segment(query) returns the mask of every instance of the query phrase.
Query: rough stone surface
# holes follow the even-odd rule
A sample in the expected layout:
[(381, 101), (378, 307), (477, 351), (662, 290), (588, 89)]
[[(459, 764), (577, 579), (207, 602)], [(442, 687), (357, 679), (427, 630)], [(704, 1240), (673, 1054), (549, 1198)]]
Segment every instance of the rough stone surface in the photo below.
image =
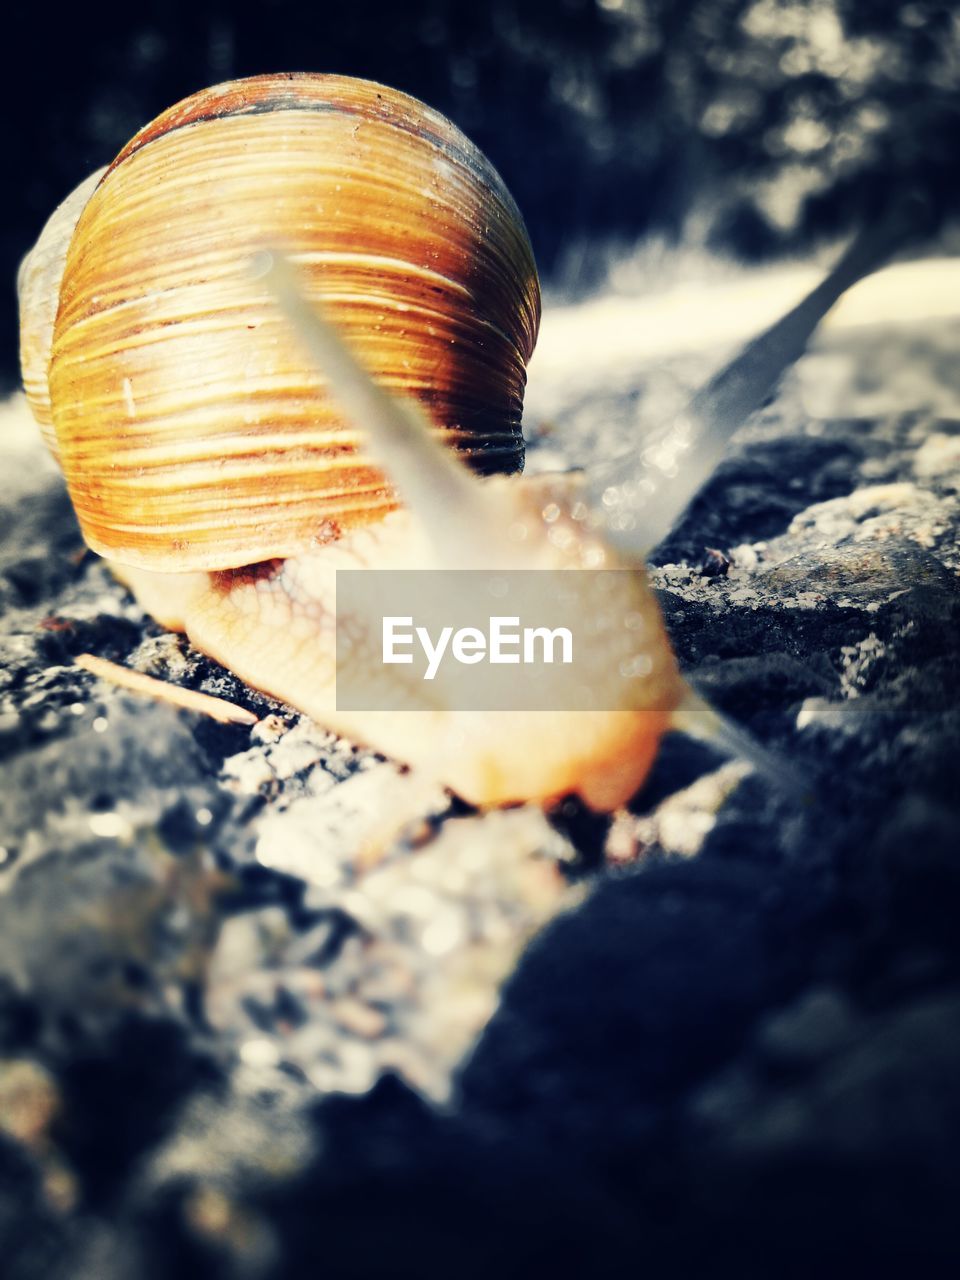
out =
[[(669, 738), (646, 786), (610, 824), (571, 804), (482, 815), (304, 721), (157, 629), (82, 546), (56, 474), (35, 449), (17, 404), (3, 411), (0, 533), (0, 758), (0, 1248), (10, 1280), (179, 1277), (719, 1274), (794, 1276), (946, 1271), (955, 1243), (960, 1052), (960, 866), (957, 835), (960, 411), (956, 323), (825, 336), (787, 380), (778, 399), (742, 430), (728, 460), (653, 557), (653, 574), (682, 666), (702, 692), (813, 783), (801, 804), (691, 739)], [(632, 368), (564, 406), (562, 387), (531, 403), (532, 469), (611, 448), (699, 377), (718, 352)], [(108, 687), (71, 664), (85, 650), (247, 705), (262, 718), (256, 728), (223, 727)]]

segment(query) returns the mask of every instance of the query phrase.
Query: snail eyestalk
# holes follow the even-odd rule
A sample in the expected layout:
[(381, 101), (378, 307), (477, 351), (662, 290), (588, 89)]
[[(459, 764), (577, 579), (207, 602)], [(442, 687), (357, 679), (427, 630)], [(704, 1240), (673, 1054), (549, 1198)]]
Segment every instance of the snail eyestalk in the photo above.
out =
[(912, 232), (918, 215), (915, 201), (900, 201), (881, 220), (858, 235), (823, 281), (780, 319), (751, 341), (695, 394), (684, 411), (643, 444), (638, 460), (635, 448), (588, 469), (588, 491), (605, 527), (621, 547), (646, 554), (666, 536), (722, 460), (732, 436), (765, 401), (785, 373), (802, 355), (817, 325), (847, 289), (874, 270), (899, 248)]
[(456, 568), (486, 567), (509, 562), (509, 552), (498, 515), (477, 481), (449, 450), (436, 441), (416, 404), (390, 394), (367, 372), (344, 339), (307, 297), (291, 261), (277, 249), (260, 253), (252, 262), (253, 275), (265, 283), (328, 384), (344, 415), (361, 429), (373, 455), (437, 547), (443, 561)]

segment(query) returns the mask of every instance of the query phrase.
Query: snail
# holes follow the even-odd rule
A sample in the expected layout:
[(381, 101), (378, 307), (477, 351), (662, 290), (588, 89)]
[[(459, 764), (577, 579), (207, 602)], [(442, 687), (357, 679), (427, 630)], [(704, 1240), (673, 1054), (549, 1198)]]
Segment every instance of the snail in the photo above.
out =
[[(638, 789), (668, 728), (703, 733), (769, 768), (763, 749), (711, 710), (683, 681), (645, 572), (643, 553), (661, 538), (711, 471), (732, 431), (759, 405), (840, 293), (886, 255), (900, 230), (885, 224), (858, 238), (818, 289), (735, 358), (643, 451), (562, 476), (523, 477), (522, 397), (541, 312), (534, 256), (520, 213), (490, 162), (445, 118), (402, 92), (334, 74), (256, 76), (199, 92), (152, 121), (56, 210), (20, 270), (21, 358), (27, 398), (66, 479), (85, 541), (106, 559), (148, 612), (244, 679), (348, 737), (424, 771), (478, 806), (552, 800), (574, 792), (596, 810), (614, 810)], [(409, 709), (346, 711), (336, 707), (336, 573), (340, 569), (618, 569), (616, 595), (602, 604), (615, 624), (597, 638), (598, 710), (469, 712), (410, 690)], [(640, 674), (624, 680), (621, 657), (639, 647)]]

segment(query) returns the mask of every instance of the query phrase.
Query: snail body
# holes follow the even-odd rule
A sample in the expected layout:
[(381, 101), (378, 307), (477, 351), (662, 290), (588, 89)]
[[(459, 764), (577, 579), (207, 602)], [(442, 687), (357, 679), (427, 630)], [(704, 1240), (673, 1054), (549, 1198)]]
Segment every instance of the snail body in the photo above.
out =
[[(764, 757), (696, 698), (679, 673), (638, 547), (612, 535), (632, 526), (620, 499), (637, 488), (625, 469), (528, 479), (522, 475), (521, 397), (539, 320), (540, 296), (533, 256), (520, 214), (492, 166), (449, 121), (402, 93), (349, 77), (260, 76), (205, 90), (161, 115), (58, 209), (20, 270), (21, 354), (28, 400), (63, 470), (86, 543), (105, 556), (150, 613), (253, 685), (285, 700), (332, 729), (423, 770), (479, 806), (580, 794), (594, 809), (611, 810), (627, 800), (647, 774), (663, 732), (675, 725), (706, 732), (758, 760)], [(336, 707), (336, 571), (343, 568), (619, 569), (617, 595), (602, 605), (612, 623), (593, 645), (599, 710), (475, 713), (413, 691), (403, 709), (347, 712)], [(690, 495), (674, 478), (686, 450), (702, 464), (764, 396), (833, 299), (872, 263), (875, 248), (846, 258), (826, 282), (706, 388), (641, 475), (640, 491), (655, 495), (656, 532), (664, 534)], [(642, 676), (625, 681), (619, 674), (627, 640), (642, 656)], [(585, 615), (595, 608), (587, 573), (575, 579)], [(257, 276), (249, 263), (262, 250), (275, 251)], [(603, 505), (617, 513), (616, 527), (603, 522)]]
[[(437, 686), (428, 687), (429, 700), (418, 701), (423, 686), (406, 685), (414, 709), (350, 711), (337, 708), (336, 683), (352, 679), (336, 635), (336, 575), (340, 569), (427, 570), (450, 567), (414, 514), (402, 507), (374, 523), (346, 531), (336, 543), (272, 564), (215, 573), (171, 574), (114, 566), (148, 611), (168, 628), (185, 631), (193, 643), (253, 686), (266, 689), (347, 738), (366, 744), (435, 778), (472, 803), (487, 807), (522, 800), (546, 801), (575, 792), (596, 810), (612, 810), (633, 794), (649, 770), (659, 742), (685, 692), (653, 592), (643, 571), (616, 576), (620, 589), (613, 606), (616, 616), (644, 620), (643, 646), (650, 674), (632, 684), (629, 700), (620, 688), (619, 666), (623, 658), (614, 635), (593, 655), (598, 705), (619, 710), (474, 711), (437, 703)], [(594, 543), (574, 528), (563, 552), (538, 535), (571, 526), (577, 489), (562, 478), (550, 482), (493, 477), (482, 484), (492, 516), (528, 530), (523, 551), (509, 561), (511, 567), (581, 569)], [(602, 567), (624, 567), (608, 548)], [(622, 631), (619, 638), (636, 646), (637, 630)], [(550, 509), (552, 524), (544, 526), (542, 510)], [(583, 599), (583, 609), (597, 604)]]

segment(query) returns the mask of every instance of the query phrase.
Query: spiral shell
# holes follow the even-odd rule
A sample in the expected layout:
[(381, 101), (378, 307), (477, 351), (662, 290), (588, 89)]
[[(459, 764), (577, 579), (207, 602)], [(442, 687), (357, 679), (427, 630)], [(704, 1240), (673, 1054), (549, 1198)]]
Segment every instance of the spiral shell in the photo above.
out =
[(256, 250), (279, 246), (299, 265), (308, 294), (344, 334), (364, 365), (389, 391), (417, 398), (437, 432), (480, 472), (517, 470), (522, 464), (521, 412), (525, 373), (539, 322), (540, 290), (530, 245), (520, 214), (492, 165), (448, 120), (402, 93), (362, 80), (323, 75), (282, 75), (233, 82), (198, 93), (158, 117), (123, 148), (82, 210), (66, 256), (49, 357), (49, 409), (35, 373), (42, 339), (33, 340), (32, 399), (52, 420), (59, 457), (85, 538), (92, 548), (121, 562), (156, 569), (226, 568), (294, 554), (342, 526), (374, 518), (397, 503), (382, 474), (365, 459), (358, 424), (345, 421), (249, 267)]

